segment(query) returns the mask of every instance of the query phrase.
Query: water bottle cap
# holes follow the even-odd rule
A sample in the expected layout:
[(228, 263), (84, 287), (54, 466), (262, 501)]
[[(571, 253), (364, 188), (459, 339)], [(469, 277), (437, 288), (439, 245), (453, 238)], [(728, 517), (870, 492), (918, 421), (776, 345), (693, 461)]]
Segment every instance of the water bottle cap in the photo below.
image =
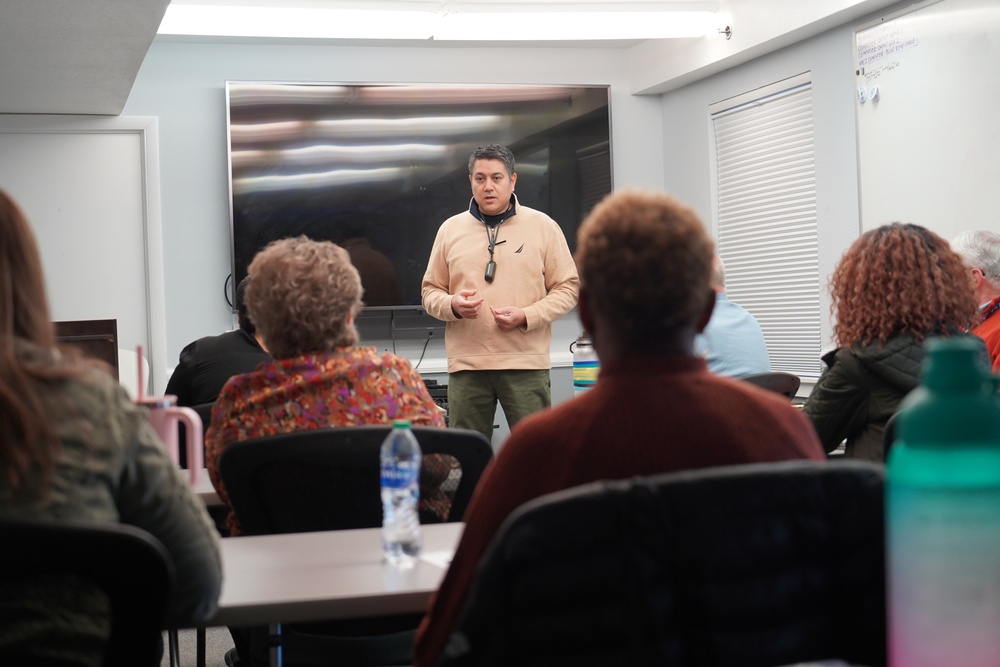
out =
[(990, 376), (988, 361), (981, 341), (971, 336), (952, 336), (945, 338), (929, 338), (926, 343), (921, 384), (902, 401), (896, 426), (896, 437), (912, 446), (939, 446), (943, 443), (1000, 443), (1000, 403), (996, 399)]
[(979, 393), (984, 390), (984, 385), (989, 379), (989, 368), (982, 363), (985, 359), (981, 352), (981, 343), (974, 337), (934, 337), (927, 339), (925, 346), (926, 354), (922, 370), (922, 384), (939, 391)]
[(411, 422), (408, 420), (398, 419), (393, 421), (393, 429), (407, 429), (411, 428)]

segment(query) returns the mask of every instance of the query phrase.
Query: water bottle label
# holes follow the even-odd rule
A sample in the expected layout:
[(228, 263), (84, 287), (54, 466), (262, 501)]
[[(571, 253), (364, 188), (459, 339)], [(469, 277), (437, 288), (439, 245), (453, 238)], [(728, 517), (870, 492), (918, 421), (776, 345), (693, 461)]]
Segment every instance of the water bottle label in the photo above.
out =
[(575, 388), (580, 389), (588, 388), (596, 383), (599, 371), (599, 361), (575, 361), (573, 365), (573, 383)]
[(383, 488), (403, 489), (408, 487), (417, 482), (419, 472), (418, 468), (406, 466), (394, 466), (390, 465), (381, 467), (381, 484)]
[(937, 490), (893, 485), (888, 494), (890, 663), (895, 666), (918, 666), (961, 665), (965, 667), (994, 666), (1000, 653), (1000, 532), (1000, 489)]

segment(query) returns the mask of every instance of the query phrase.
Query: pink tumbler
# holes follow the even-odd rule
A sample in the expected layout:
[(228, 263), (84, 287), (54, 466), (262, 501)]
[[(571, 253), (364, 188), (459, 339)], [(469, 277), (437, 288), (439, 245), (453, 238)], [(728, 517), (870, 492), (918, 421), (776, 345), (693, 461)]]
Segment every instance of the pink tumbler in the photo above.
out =
[(187, 456), (187, 462), (190, 478), (190, 483), (193, 487), (199, 480), (204, 465), (203, 426), (201, 418), (192, 408), (176, 406), (177, 397), (173, 395), (162, 396), (142, 396), (136, 402), (148, 409), (150, 423), (164, 445), (169, 457), (175, 464), (179, 464), (179, 423), (185, 423), (185, 445)]

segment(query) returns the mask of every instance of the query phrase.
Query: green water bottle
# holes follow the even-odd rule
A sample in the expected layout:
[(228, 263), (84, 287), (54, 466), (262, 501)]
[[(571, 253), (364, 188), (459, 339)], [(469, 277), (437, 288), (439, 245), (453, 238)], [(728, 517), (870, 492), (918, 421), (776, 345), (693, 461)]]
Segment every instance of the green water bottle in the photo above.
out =
[(1000, 657), (1000, 404), (980, 345), (975, 338), (928, 339), (921, 384), (903, 401), (896, 425), (897, 440), (888, 456), (886, 478), (888, 650), (891, 667), (959, 665), (963, 667), (996, 666)]

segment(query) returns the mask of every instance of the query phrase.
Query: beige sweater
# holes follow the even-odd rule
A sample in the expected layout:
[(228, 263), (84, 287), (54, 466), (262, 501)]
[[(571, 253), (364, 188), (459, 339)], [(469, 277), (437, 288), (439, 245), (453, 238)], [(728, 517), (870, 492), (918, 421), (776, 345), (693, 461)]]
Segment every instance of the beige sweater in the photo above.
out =
[[(495, 280), (488, 284), (483, 277), (489, 258), (487, 228), (467, 210), (444, 221), (437, 234), (422, 283), (422, 304), (429, 314), (447, 323), (445, 337), (449, 371), (478, 370), (550, 369), (551, 323), (575, 307), (579, 291), (579, 277), (565, 238), (558, 224), (547, 215), (517, 203), (515, 215), (500, 224), (494, 256), (496, 264)], [(476, 289), (485, 300), (476, 319), (459, 319), (451, 308), (451, 296), (464, 289)], [(524, 310), (527, 326), (505, 331), (497, 326), (489, 309), (515, 306)]]

